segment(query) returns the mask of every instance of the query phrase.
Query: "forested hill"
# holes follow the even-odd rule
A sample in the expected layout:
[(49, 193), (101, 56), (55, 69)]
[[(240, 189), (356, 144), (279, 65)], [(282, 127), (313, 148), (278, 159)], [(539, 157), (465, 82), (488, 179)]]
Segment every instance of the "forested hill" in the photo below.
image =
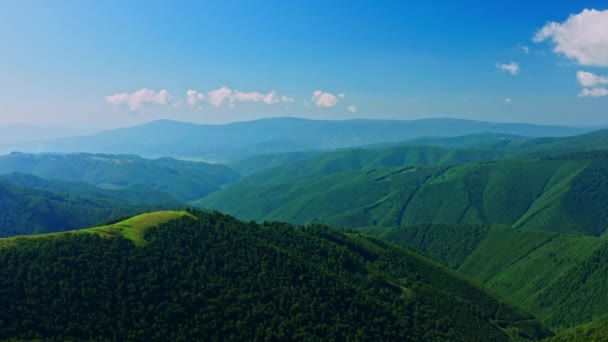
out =
[(30, 174), (16, 173), (0, 174), (0, 182), (11, 184), (26, 188), (82, 197), (92, 197), (100, 199), (111, 200), (136, 204), (171, 204), (177, 206), (184, 204), (174, 197), (165, 192), (139, 184), (117, 189), (104, 189), (82, 181), (69, 181), (54, 179), (45, 179)]
[(220, 188), (224, 184), (235, 180), (240, 176), (237, 172), (223, 165), (178, 160), (170, 158), (147, 159), (132, 155), (113, 155), (80, 153), (72, 154), (29, 154), (16, 152), (0, 157), (0, 174), (15, 173), (29, 174), (48, 179), (56, 179), (72, 181), (83, 181), (102, 188), (111, 189), (122, 189), (134, 186), (152, 189), (169, 193), (179, 200), (186, 201), (200, 198)]
[(608, 172), (608, 152), (577, 153), (555, 158), (511, 159), (452, 166), (412, 167), (382, 167), (391, 163), (375, 161), (362, 167), (360, 158), (314, 159), (301, 166), (287, 166), (259, 172), (243, 179), (197, 202), (201, 207), (220, 210), (244, 219), (267, 220), (282, 220), (295, 223), (322, 222), (335, 227), (402, 226), (424, 223), (506, 224), (522, 229), (538, 229), (562, 232), (575, 232), (590, 235), (601, 235), (607, 227), (608, 217), (604, 208), (608, 207), (608, 184), (605, 176)]
[(409, 250), (354, 233), (343, 233), (318, 225), (299, 227), (281, 223), (246, 223), (218, 213), (208, 214), (196, 211), (189, 213), (166, 212), (140, 216), (122, 224), (70, 233), (0, 240), (0, 304), (0, 339), (86, 340), (91, 339), (114, 340), (253, 340), (262, 338), (280, 340), (421, 340), (482, 341), (536, 340), (552, 334), (530, 316), (502, 302), (448, 270)]
[(552, 156), (568, 153), (588, 152), (608, 149), (608, 130), (600, 130), (576, 136), (534, 138), (494, 133), (473, 134), (453, 137), (423, 137), (400, 142), (368, 145), (355, 149), (326, 152), (315, 151), (257, 155), (233, 162), (228, 164), (246, 175), (269, 168), (283, 166), (295, 166), (311, 172), (318, 171), (323, 164), (329, 164), (350, 169), (361, 169), (367, 167), (377, 167), (447, 165), (461, 164), (479, 161), (509, 158), (526, 158)]
[(410, 227), (388, 228), (371, 227), (363, 228), (363, 232), (382, 237), (386, 240), (413, 248), (455, 269), (535, 315), (540, 320), (555, 330), (561, 330), (607, 317), (608, 313), (608, 289), (605, 285), (608, 281), (608, 238), (555, 233), (542, 231), (522, 231), (511, 227), (458, 224), (419, 224)]

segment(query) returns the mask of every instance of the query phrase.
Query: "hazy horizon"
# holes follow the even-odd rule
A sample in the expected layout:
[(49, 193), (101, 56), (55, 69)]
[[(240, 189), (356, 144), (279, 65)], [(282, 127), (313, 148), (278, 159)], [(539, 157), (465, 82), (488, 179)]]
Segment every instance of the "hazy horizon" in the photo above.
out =
[[(24, 123), (18, 123), (0, 124), (0, 142), (44, 140), (59, 138), (80, 136), (85, 135), (91, 135), (107, 131), (122, 129), (126, 129), (164, 121), (188, 124), (219, 126), (263, 120), (282, 119), (294, 119), (322, 121), (334, 121), (339, 122), (343, 121), (360, 120), (401, 121), (442, 120), (459, 120), (497, 124), (526, 124), (538, 126), (549, 126), (579, 128), (588, 128), (594, 130), (604, 129), (608, 126), (608, 122), (604, 124), (582, 124), (578, 125), (574, 124), (548, 124), (520, 121), (496, 121), (480, 120), (457, 117), (428, 117), (408, 119), (406, 118), (386, 118), (364, 117), (342, 118), (337, 119), (331, 118), (309, 118), (301, 116), (272, 116), (247, 119), (216, 123), (212, 123), (191, 121), (168, 117), (149, 120), (130, 124), (128, 123), (105, 127), (94, 127), (78, 126), (71, 124), (65, 124), (51, 123), (47, 124), (35, 123), (30, 124)], [(24, 135), (21, 138), (17, 139), (20, 135)]]

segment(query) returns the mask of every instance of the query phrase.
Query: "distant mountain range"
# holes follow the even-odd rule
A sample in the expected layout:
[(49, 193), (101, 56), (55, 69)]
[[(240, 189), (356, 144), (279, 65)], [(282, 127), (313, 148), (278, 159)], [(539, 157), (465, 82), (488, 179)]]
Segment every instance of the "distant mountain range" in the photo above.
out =
[(495, 133), (533, 137), (561, 137), (585, 133), (594, 130), (590, 128), (579, 128), (512, 123), (495, 123), (458, 119), (426, 119), (409, 121), (391, 120), (347, 120), (343, 121), (315, 120), (296, 118), (271, 118), (245, 122), (239, 122), (221, 125), (211, 125), (188, 123), (166, 120), (160, 120), (133, 127), (103, 131), (93, 135), (40, 141), (35, 143), (3, 144), (0, 150), (6, 153), (11, 151), (46, 152), (128, 153), (146, 156), (168, 156), (220, 161), (232, 161), (260, 154), (338, 149), (382, 143), (397, 142), (424, 137), (451, 137), (470, 134)]

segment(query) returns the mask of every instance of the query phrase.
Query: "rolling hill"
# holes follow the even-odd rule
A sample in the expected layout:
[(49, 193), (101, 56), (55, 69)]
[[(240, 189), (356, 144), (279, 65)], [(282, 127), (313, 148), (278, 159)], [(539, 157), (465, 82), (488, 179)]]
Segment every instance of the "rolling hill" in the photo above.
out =
[(356, 147), (370, 144), (402, 141), (427, 136), (438, 136), (451, 137), (468, 134), (491, 133), (514, 134), (532, 137), (557, 137), (574, 135), (592, 131), (588, 129), (522, 124), (493, 123), (455, 119), (428, 119), (407, 121), (391, 120), (347, 120), (343, 121), (313, 120), (294, 118), (270, 118), (246, 122), (238, 122), (222, 125), (204, 125), (164, 120), (151, 122), (143, 125), (106, 131), (93, 135), (26, 144), (17, 144), (4, 146), (5, 153), (16, 150), (30, 152), (63, 152), (128, 153), (151, 157), (166, 156), (195, 158), (208, 160), (233, 161), (255, 155), (299, 151), (321, 150)]
[(181, 201), (186, 201), (200, 198), (219, 189), (222, 185), (235, 180), (239, 177), (237, 172), (225, 166), (221, 165), (198, 162), (182, 161), (170, 158), (146, 159), (131, 155), (78, 154), (36, 154), (12, 153), (0, 157), (0, 174), (15, 173), (22, 173), (29, 174), (43, 178), (85, 182), (101, 188), (110, 189), (122, 189), (134, 186), (142, 188), (147, 188), (168, 193)]
[(223, 214), (192, 211), (153, 213), (110, 226), (74, 232), (0, 240), (0, 303), (11, 310), (0, 310), (0, 339), (44, 339), (211, 340), (221, 338), (252, 340), (259, 338), (316, 340), (321, 339), (431, 340), (469, 341), (474, 340), (510, 341), (537, 340), (552, 334), (529, 315), (501, 301), (452, 272), (412, 251), (355, 233), (343, 233), (318, 225), (299, 227), (281, 223), (258, 224), (241, 222)]
[[(506, 224), (525, 230), (531, 229), (599, 235), (608, 228), (608, 220), (602, 207), (608, 206), (608, 187), (604, 176), (608, 170), (608, 152), (589, 152), (554, 158), (510, 159), (450, 166), (375, 168), (402, 163), (402, 159), (370, 158), (371, 162), (361, 163), (366, 158), (317, 158), (306, 164), (265, 170), (243, 179), (197, 202), (200, 207), (224, 211), (245, 219), (266, 220), (282, 220), (295, 223), (322, 222), (337, 227), (352, 228), (370, 226), (407, 226), (420, 223)], [(343, 153), (360, 156), (354, 150)]]
[[(362, 146), (356, 149), (366, 151), (369, 155), (392, 154), (394, 159), (399, 159), (398, 153), (403, 153), (403, 162), (398, 165), (407, 165), (420, 166), (439, 163), (454, 164), (483, 160), (490, 160), (508, 158), (526, 158), (548, 156), (553, 156), (566, 153), (587, 152), (608, 149), (608, 130), (599, 130), (579, 135), (566, 137), (551, 137), (535, 138), (498, 133), (490, 133), (470, 134), (452, 137), (426, 136), (404, 141), (374, 144)], [(297, 165), (308, 162), (316, 157), (321, 160), (329, 158), (338, 159), (342, 156), (348, 155), (344, 152), (347, 148), (329, 152), (320, 150), (314, 151), (267, 154), (257, 155), (230, 162), (227, 165), (236, 169), (244, 175), (249, 175), (259, 171), (275, 167)], [(449, 155), (467, 155), (474, 156), (475, 153), (483, 158), (454, 158)], [(444, 158), (437, 158), (437, 154), (443, 154)], [(418, 158), (412, 158), (412, 154), (418, 154)], [(427, 160), (426, 152), (430, 161)], [(438, 149), (426, 148), (433, 147)], [(399, 166), (394, 164), (390, 166)]]
[(516, 157), (529, 156), (537, 156), (600, 150), (608, 150), (608, 130), (604, 129), (588, 132), (582, 134), (570, 136), (540, 137), (529, 137), (518, 135), (495, 133), (467, 134), (467, 135), (449, 137), (437, 136), (426, 136), (399, 142), (386, 143), (370, 145), (364, 147), (365, 149), (382, 150), (393, 147), (402, 146), (431, 146), (447, 148), (466, 148), (498, 150), (510, 156)]

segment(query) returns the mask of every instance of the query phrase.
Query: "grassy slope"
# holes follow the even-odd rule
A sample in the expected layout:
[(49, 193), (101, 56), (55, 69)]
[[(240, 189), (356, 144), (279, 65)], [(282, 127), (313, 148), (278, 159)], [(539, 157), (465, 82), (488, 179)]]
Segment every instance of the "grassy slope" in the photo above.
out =
[(145, 244), (144, 233), (146, 229), (159, 225), (166, 222), (180, 218), (185, 216), (197, 219), (195, 216), (185, 211), (160, 211), (156, 212), (141, 214), (117, 223), (109, 225), (79, 230), (75, 232), (81, 233), (94, 234), (105, 236), (121, 236), (133, 241), (137, 245)]
[(137, 245), (141, 245), (145, 243), (143, 236), (146, 229), (156, 226), (160, 224), (186, 216), (196, 218), (186, 211), (158, 211), (156, 212), (146, 213), (134, 216), (125, 220), (112, 224), (90, 228), (36, 235), (18, 236), (2, 239), (0, 239), (0, 247), (13, 247), (23, 242), (33, 239), (56, 237), (60, 237), (66, 234), (92, 234), (104, 237), (123, 237), (132, 241)]
[[(442, 340), (523, 340), (540, 338), (550, 333), (528, 315), (507, 305), (449, 270), (409, 250), (355, 233), (344, 234), (324, 227), (295, 228), (284, 224), (257, 225), (239, 222), (219, 214), (195, 213), (201, 220), (182, 220), (177, 218), (192, 215), (185, 212), (162, 212), (142, 215), (114, 225), (83, 230), (81, 234), (69, 233), (0, 240), (0, 258), (23, 254), (20, 269), (52, 269), (52, 272), (26, 272), (13, 279), (11, 270), (3, 269), (0, 278), (7, 286), (0, 290), (0, 301), (13, 303), (19, 311), (8, 316), (0, 314), (0, 321), (4, 322), (3, 337), (10, 337), (24, 332), (19, 325), (28, 324), (34, 337), (56, 336), (89, 336), (99, 329), (98, 334), (110, 339), (116, 329), (127, 329), (122, 336), (154, 333), (159, 325), (170, 324), (166, 333), (210, 336), (214, 334), (249, 334), (251, 330), (233, 324), (242, 319), (251, 328), (267, 334), (296, 331), (303, 336), (338, 329), (348, 336), (357, 334), (380, 337), (404, 338)], [(103, 304), (103, 296), (95, 296), (97, 290), (126, 288), (115, 275), (120, 259), (134, 257), (145, 273), (128, 276), (130, 289), (142, 288), (134, 292), (119, 291), (116, 295), (127, 296), (109, 307)], [(30, 281), (18, 283), (24, 274), (42, 278), (39, 284), (47, 284), (46, 276), (63, 279), (62, 285), (70, 289), (78, 285), (69, 283), (83, 281), (66, 306), (60, 305), (61, 314), (54, 314), (55, 306), (64, 296), (46, 304), (57, 286), (38, 287)], [(171, 286), (156, 305), (149, 306), (144, 319), (132, 317), (139, 314), (137, 294), (154, 295), (154, 288), (163, 290), (167, 283)], [(172, 306), (185, 300), (199, 302), (191, 309), (200, 314), (183, 316), (178, 330), (171, 319), (163, 319), (153, 325), (154, 317), (163, 318), (165, 314), (180, 315)], [(111, 242), (123, 238), (131, 239), (139, 246), (135, 250), (113, 247), (108, 257), (98, 256)], [(216, 289), (173, 298), (175, 287), (185, 285), (190, 289), (224, 284)], [(101, 320), (118, 319), (122, 323), (110, 326), (89, 324), (76, 326), (71, 323), (90, 316)], [(83, 261), (95, 272), (79, 272), (77, 277), (61, 278), (62, 274)], [(109, 317), (105, 310), (126, 304), (133, 313)], [(215, 305), (216, 299), (224, 303), (218, 312), (201, 316), (199, 310)], [(89, 293), (87, 301), (93, 307), (79, 308), (77, 297)], [(276, 314), (280, 327), (273, 321), (252, 317), (252, 313), (263, 316)], [(14, 286), (25, 291), (20, 296), (2, 297), (12, 291)], [(45, 308), (34, 321), (28, 318), (38, 306)], [(38, 326), (36, 322), (47, 322), (47, 314), (54, 319), (51, 327)], [(61, 258), (35, 257), (57, 252), (63, 253)], [(63, 319), (75, 313), (79, 314), (69, 319), (70, 329), (63, 327)], [(260, 287), (253, 285), (268, 278), (273, 285)], [(227, 269), (215, 269), (218, 255)], [(258, 308), (253, 311), (236, 309), (243, 305)], [(323, 306), (333, 298), (341, 298), (339, 303)], [(329, 310), (336, 310), (340, 316), (324, 316)], [(193, 329), (189, 326), (203, 318), (197, 325), (206, 329)], [(97, 241), (92, 236), (103, 236), (108, 243)], [(256, 301), (257, 296), (269, 296), (267, 301)], [(230, 287), (224, 298), (219, 289)], [(369, 309), (377, 313), (370, 317), (365, 317)], [(144, 230), (147, 244), (141, 243)], [(307, 295), (306, 303), (296, 303)], [(130, 272), (132, 265), (119, 272)], [(90, 308), (105, 307), (101, 312)], [(263, 305), (276, 305), (273, 310)], [(104, 273), (103, 279), (94, 279)]]

